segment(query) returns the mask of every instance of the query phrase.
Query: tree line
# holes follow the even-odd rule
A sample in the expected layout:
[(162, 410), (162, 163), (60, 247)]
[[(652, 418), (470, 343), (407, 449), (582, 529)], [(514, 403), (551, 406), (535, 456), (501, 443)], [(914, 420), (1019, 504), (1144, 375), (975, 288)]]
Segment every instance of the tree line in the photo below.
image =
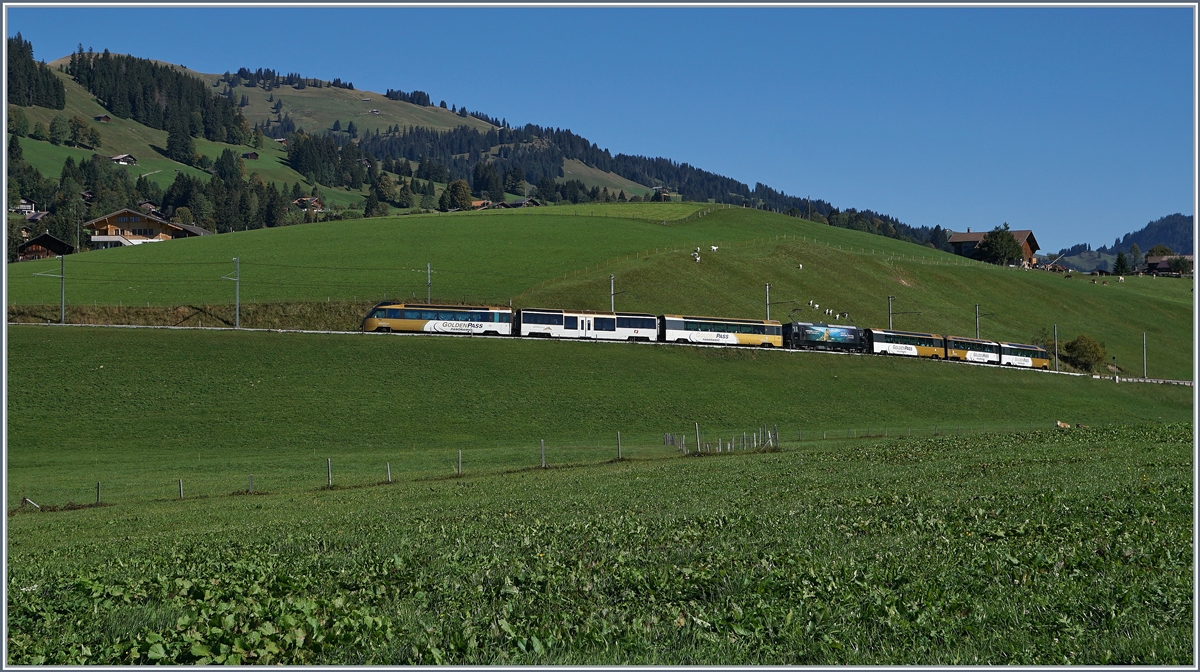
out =
[(7, 97), (8, 103), (21, 106), (36, 106), (61, 110), (65, 108), (65, 88), (63, 83), (45, 63), (34, 62), (32, 43), (23, 39), (19, 31), (15, 36), (7, 39), (8, 64), (7, 69)]
[(115, 116), (136, 121), (151, 128), (170, 131), (179, 130), (192, 137), (202, 137), (211, 141), (232, 144), (246, 144), (253, 132), (236, 104), (229, 99), (212, 95), (204, 81), (169, 66), (130, 56), (111, 54), (107, 49), (99, 55), (80, 46), (72, 55), (65, 71)]

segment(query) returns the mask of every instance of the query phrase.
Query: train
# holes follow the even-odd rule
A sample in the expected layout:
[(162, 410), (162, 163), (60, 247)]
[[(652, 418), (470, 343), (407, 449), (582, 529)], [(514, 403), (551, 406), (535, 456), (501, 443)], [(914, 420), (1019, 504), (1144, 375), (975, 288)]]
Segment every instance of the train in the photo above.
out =
[(1051, 362), (1044, 346), (994, 341), (967, 337), (820, 323), (797, 322), (706, 316), (534, 308), (422, 304), (386, 301), (376, 304), (361, 321), (362, 332), (417, 332), (471, 335), (515, 336), (555, 339), (581, 339), (769, 347), (917, 357), (1048, 370)]

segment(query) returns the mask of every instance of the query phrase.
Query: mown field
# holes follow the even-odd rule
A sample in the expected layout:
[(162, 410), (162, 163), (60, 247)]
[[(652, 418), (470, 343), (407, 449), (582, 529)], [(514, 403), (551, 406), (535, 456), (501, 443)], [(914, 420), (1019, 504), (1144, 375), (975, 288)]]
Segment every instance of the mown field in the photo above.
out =
[(326, 484), (326, 458), (333, 459), (340, 485), (364, 485), (384, 480), (387, 461), (395, 474), (438, 478), (452, 473), (459, 449), (472, 472), (526, 468), (539, 463), (540, 442), (545, 439), (550, 463), (594, 463), (615, 458), (615, 432), (622, 431), (625, 456), (652, 459), (677, 453), (663, 444), (663, 433), (684, 434), (693, 450), (696, 422), (706, 443), (727, 442), (762, 426), (778, 426), (783, 439), (845, 434), (973, 431), (983, 427), (1049, 428), (1059, 421), (1084, 424), (1182, 422), (1192, 417), (1192, 389), (1174, 385), (1114, 384), (1111, 380), (878, 357), (675, 346), (361, 334), (333, 334), (9, 326), (8, 473), (10, 508), (26, 496), (41, 505), (94, 502), (96, 481), (101, 481), (106, 501), (127, 502), (177, 496), (177, 479), (184, 479), (187, 494), (217, 496), (245, 488), (252, 473), (259, 489), (290, 493)]
[(1193, 664), (1192, 425), (1186, 424), (812, 443), (773, 453), (678, 458), (395, 483), (391, 486), (159, 501), (9, 517), (8, 663), (633, 664)]
[[(825, 308), (850, 314), (839, 322), (886, 328), (888, 296), (894, 296), (895, 328), (974, 336), (976, 302), (981, 308), (980, 335), (1023, 343), (1058, 324), (1061, 344), (1083, 333), (1101, 340), (1126, 375), (1141, 375), (1142, 333), (1146, 332), (1150, 376), (1189, 379), (1192, 369), (1192, 285), (1178, 279), (1129, 277), (1124, 283), (1092, 284), (1089, 279), (981, 265), (916, 245), (764, 212), (687, 203), (566, 206), (334, 222), (246, 232), (75, 255), (67, 263), (67, 298), (72, 306), (226, 306), (233, 307), (233, 283), (219, 278), (233, 271), (232, 257), (241, 258), (241, 299), (245, 304), (351, 302), (347, 316), (382, 298), (425, 299), (427, 263), (432, 264), (434, 300), (607, 310), (610, 274), (615, 276), (618, 310), (762, 317), (766, 282), (771, 282), (772, 317), (783, 320), (826, 320)], [(40, 306), (17, 319), (56, 319), (59, 283), (33, 273), (57, 271), (57, 261), (9, 264), (9, 306)], [(311, 308), (279, 308), (263, 326), (355, 329), (358, 319), (341, 318), (336, 324), (288, 322), (285, 314), (312, 315)], [(700, 246), (701, 264), (689, 257)]]

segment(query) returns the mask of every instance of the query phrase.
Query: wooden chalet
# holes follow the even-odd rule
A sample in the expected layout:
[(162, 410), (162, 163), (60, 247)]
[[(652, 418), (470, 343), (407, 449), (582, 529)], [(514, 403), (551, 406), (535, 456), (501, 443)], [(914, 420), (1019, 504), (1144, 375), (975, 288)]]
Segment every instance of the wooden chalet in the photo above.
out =
[(92, 220), (83, 224), (83, 228), (93, 231), (91, 241), (95, 247), (107, 248), (134, 245), (211, 234), (206, 230), (198, 227), (174, 223), (148, 213), (125, 208)]
[(24, 261), (64, 256), (74, 252), (73, 246), (51, 235), (47, 232), (40, 235), (17, 246), (17, 261)]
[(1193, 255), (1167, 255), (1163, 256), (1146, 256), (1144, 267), (1137, 269), (1141, 272), (1154, 275), (1173, 273), (1170, 267), (1171, 261), (1175, 259), (1180, 258), (1187, 260), (1191, 264), (1194, 262)]
[(118, 154), (120, 155), (111, 156), (110, 159), (113, 163), (120, 165), (137, 165), (136, 158), (130, 154)]
[(31, 213), (36, 211), (36, 203), (35, 203), (22, 197), (15, 209), (9, 211), (25, 214)]
[[(965, 233), (954, 233), (949, 237), (948, 242), (953, 248), (954, 254), (970, 258), (977, 258), (977, 248), (987, 232), (972, 232), (969, 227)], [(1012, 230), (1010, 231), (1022, 249), (1023, 259), (1026, 264), (1037, 264), (1035, 253), (1040, 249), (1031, 230)]]
[(107, 123), (111, 122), (110, 116), (106, 114), (100, 114), (102, 115), (97, 115), (93, 117), (94, 121), (102, 123)]
[(301, 197), (293, 201), (294, 205), (303, 210), (310, 210), (316, 212), (321, 212), (324, 210), (322, 201), (316, 197)]
[(252, 151), (252, 152), (244, 153), (240, 156), (244, 159), (249, 160), (258, 160), (260, 155), (256, 152)]

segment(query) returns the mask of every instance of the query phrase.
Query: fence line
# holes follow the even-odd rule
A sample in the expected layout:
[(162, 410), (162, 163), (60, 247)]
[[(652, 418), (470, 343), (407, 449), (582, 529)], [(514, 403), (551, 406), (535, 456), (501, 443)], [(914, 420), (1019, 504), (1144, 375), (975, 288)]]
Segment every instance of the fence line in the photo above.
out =
[[(311, 453), (312, 470), (273, 472), (255, 460), (241, 460), (241, 468), (231, 468), (229, 455), (213, 455), (206, 464), (198, 453), (196, 465), (181, 465), (157, 479), (104, 472), (99, 479), (71, 486), (13, 487), (13, 502), (8, 514), (57, 511), (80, 508), (240, 496), (256, 496), (324, 490), (352, 489), (473, 477), (496, 477), (538, 469), (591, 468), (612, 463), (630, 463), (688, 458), (761, 454), (811, 449), (823, 445), (833, 450), (862, 441), (888, 441), (951, 436), (1045, 430), (1059, 427), (1056, 423), (1039, 422), (980, 424), (957, 423), (924, 425), (906, 423), (829, 426), (764, 423), (753, 427), (713, 429), (695, 425), (656, 435), (621, 433), (601, 439), (563, 439), (496, 442), (480, 441), (439, 442), (404, 455), (376, 450), (333, 458)], [(219, 472), (210, 468), (214, 462), (224, 466)], [(35, 499), (41, 506), (26, 505)], [(86, 503), (95, 496), (95, 504)]]

